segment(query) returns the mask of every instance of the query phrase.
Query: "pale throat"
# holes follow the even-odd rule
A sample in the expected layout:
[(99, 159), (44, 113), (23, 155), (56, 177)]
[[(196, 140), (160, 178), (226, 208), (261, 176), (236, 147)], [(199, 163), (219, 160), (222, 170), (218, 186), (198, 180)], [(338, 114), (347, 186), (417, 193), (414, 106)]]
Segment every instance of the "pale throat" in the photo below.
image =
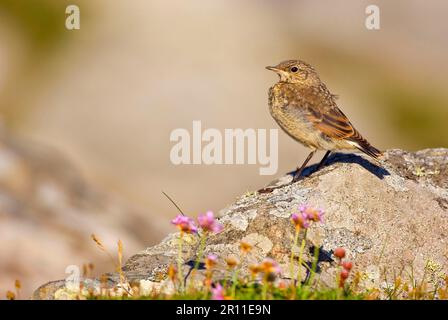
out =
[(278, 72), (280, 82), (288, 83), (305, 85), (309, 84), (310, 80), (308, 77), (300, 77), (300, 75), (292, 75), (289, 73), (282, 71), (284, 72)]

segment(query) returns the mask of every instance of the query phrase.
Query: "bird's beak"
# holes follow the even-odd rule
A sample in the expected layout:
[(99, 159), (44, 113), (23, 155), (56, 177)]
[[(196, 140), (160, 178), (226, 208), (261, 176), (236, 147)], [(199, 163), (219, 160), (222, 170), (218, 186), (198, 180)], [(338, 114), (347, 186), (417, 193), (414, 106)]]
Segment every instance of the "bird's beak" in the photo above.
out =
[(266, 69), (271, 71), (278, 72), (281, 70), (276, 67), (272, 66), (267, 66)]

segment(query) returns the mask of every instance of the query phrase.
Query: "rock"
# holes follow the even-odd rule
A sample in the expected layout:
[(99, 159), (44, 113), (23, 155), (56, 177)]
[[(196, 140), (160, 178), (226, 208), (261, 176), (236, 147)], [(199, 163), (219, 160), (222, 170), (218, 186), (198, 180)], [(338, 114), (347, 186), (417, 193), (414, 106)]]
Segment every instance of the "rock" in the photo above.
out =
[[(320, 248), (318, 267), (320, 284), (333, 287), (335, 280), (336, 264), (331, 252), (338, 247), (345, 247), (348, 259), (354, 263), (354, 272), (362, 272), (361, 288), (381, 288), (393, 282), (395, 275), (407, 279), (412, 271), (414, 279), (421, 279), (426, 271), (426, 279), (437, 282), (442, 274), (448, 274), (448, 149), (429, 149), (412, 153), (399, 150), (387, 150), (381, 166), (358, 154), (335, 154), (330, 158), (326, 167), (315, 173), (316, 166), (308, 167), (304, 173), (307, 177), (294, 184), (288, 184), (293, 176), (287, 175), (270, 184), (276, 189), (269, 193), (252, 192), (244, 195), (219, 213), (220, 222), (225, 225), (224, 231), (207, 239), (204, 255), (213, 253), (219, 257), (219, 267), (215, 277), (224, 277), (225, 258), (235, 256), (242, 260), (243, 268), (252, 263), (258, 263), (266, 257), (271, 257), (281, 264), (283, 278), (289, 278), (289, 259), (295, 231), (289, 217), (299, 206), (304, 204), (325, 210), (324, 223), (315, 223), (308, 229), (304, 261), (310, 263), (315, 248)], [(131, 257), (122, 270), (131, 282), (140, 281), (155, 283), (166, 281), (168, 267), (176, 261), (180, 233), (172, 233), (157, 245), (149, 248)], [(198, 236), (187, 235), (183, 240), (184, 274), (190, 269), (198, 250)], [(245, 258), (241, 257), (239, 247), (241, 240), (250, 243), (255, 247)], [(304, 267), (302, 275), (307, 274)]]

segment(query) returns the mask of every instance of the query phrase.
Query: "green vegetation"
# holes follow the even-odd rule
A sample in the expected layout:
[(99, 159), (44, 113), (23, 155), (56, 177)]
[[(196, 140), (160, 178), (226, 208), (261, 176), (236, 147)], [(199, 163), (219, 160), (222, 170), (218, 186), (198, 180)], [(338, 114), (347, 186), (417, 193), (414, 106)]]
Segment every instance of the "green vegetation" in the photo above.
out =
[[(348, 290), (334, 289), (328, 289), (316, 290), (308, 286), (303, 286), (299, 287), (287, 287), (285, 288), (273, 287), (269, 289), (269, 300), (355, 300), (361, 300), (370, 298), (367, 294), (356, 294)], [(205, 297), (203, 292), (199, 291), (194, 291), (183, 294), (176, 294), (168, 296), (161, 295), (131, 296), (125, 295), (118, 297), (98, 296), (92, 295), (87, 298), (90, 299), (101, 300), (106, 299), (118, 299), (155, 300), (165, 299), (180, 300), (205, 300), (213, 299), (213, 295), (209, 292)], [(233, 300), (263, 300), (262, 286), (256, 284), (250, 285), (243, 285), (239, 284), (236, 288), (236, 293), (234, 297), (228, 296), (224, 297), (224, 299)]]

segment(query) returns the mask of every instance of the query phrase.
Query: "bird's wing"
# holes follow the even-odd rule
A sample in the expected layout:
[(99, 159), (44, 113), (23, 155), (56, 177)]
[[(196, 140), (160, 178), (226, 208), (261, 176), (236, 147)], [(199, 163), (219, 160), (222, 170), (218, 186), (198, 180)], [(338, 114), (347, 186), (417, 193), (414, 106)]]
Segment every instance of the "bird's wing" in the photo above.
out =
[(335, 97), (327, 90), (325, 86), (321, 86), (316, 90), (298, 90), (293, 87), (289, 87), (285, 90), (287, 98), (289, 102), (288, 107), (294, 112), (308, 120), (315, 128), (330, 138), (335, 139), (345, 140), (357, 148), (371, 156), (377, 158), (382, 154), (379, 150), (370, 145), (353, 126), (345, 115), (338, 107), (335, 102)]
[(353, 126), (344, 114), (336, 105), (332, 100), (331, 103), (316, 106), (315, 104), (308, 104), (307, 109), (308, 110), (307, 117), (313, 124), (315, 128), (316, 128), (329, 137), (335, 139), (345, 140), (363, 152), (376, 159), (383, 154), (382, 152), (374, 147), (365, 139), (361, 135)]
[(322, 104), (314, 104), (308, 104), (307, 107), (306, 117), (313, 125), (317, 129), (321, 131), (326, 135), (331, 138), (342, 139), (346, 139), (351, 137), (357, 134), (357, 132), (349, 120), (344, 114), (336, 105)]
[(335, 97), (323, 84), (316, 88), (301, 88), (291, 84), (286, 84), (281, 87), (283, 98), (288, 101), (288, 107), (290, 112), (304, 118), (324, 134), (331, 138), (340, 139), (346, 139), (358, 134), (349, 120), (337, 106), (335, 102)]

